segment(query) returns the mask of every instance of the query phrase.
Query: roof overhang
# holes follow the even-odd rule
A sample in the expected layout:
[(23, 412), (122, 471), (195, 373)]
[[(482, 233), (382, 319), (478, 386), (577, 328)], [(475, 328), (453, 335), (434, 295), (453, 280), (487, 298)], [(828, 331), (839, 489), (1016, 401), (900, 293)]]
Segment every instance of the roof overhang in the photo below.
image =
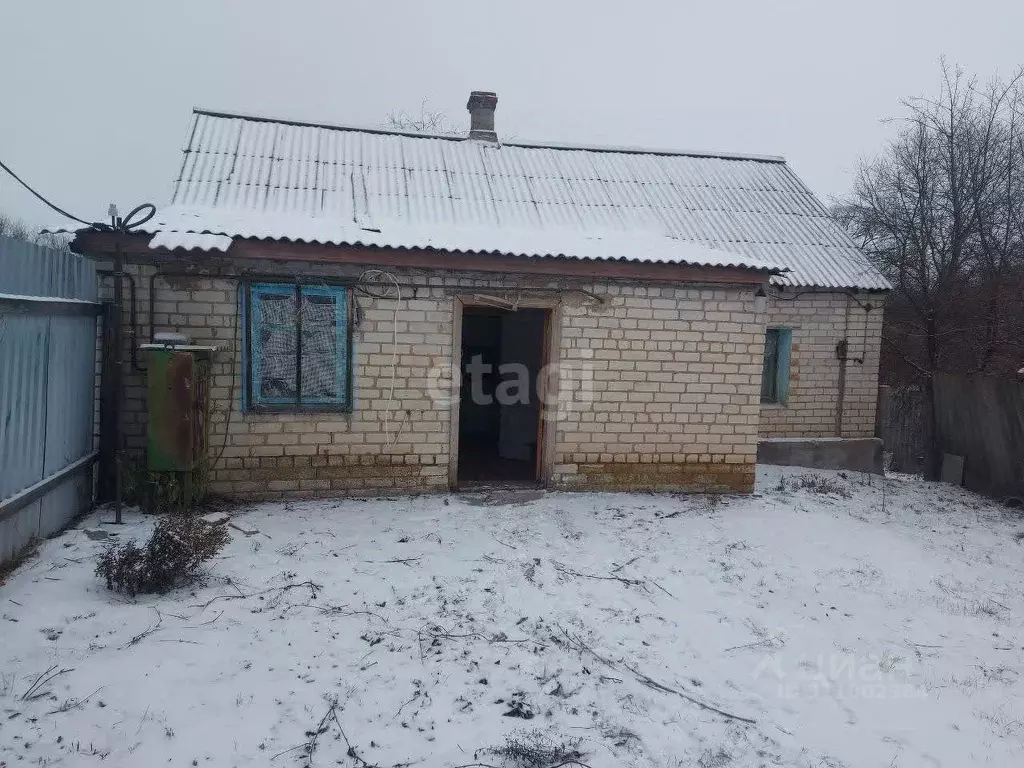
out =
[[(122, 236), (121, 246), (127, 260), (134, 263), (166, 262), (168, 258), (191, 263), (222, 264), (226, 261), (264, 261), (381, 266), (396, 268), (526, 274), (543, 276), (600, 279), (630, 279), (690, 283), (717, 283), (735, 285), (762, 285), (782, 270), (772, 267), (709, 266), (621, 259), (604, 259), (513, 255), (488, 252), (443, 250), (436, 248), (413, 248), (313, 243), (253, 238), (230, 238), (230, 245), (220, 239), (218, 248), (210, 249), (210, 242), (184, 241), (182, 247), (165, 247), (149, 233), (131, 233)], [(74, 251), (100, 257), (111, 255), (116, 251), (118, 234), (85, 229), (78, 231), (71, 246)], [(193, 235), (197, 238), (211, 237), (207, 235)]]

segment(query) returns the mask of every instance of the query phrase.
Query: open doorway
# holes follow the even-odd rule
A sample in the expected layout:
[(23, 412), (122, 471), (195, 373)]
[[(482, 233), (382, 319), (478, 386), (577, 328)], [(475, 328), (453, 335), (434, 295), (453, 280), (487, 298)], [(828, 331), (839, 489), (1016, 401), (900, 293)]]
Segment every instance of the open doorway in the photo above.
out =
[(458, 483), (530, 483), (539, 480), (541, 441), (541, 402), (538, 387), (546, 353), (547, 310), (530, 308), (508, 311), (487, 307), (466, 306), (462, 316), (461, 347), (462, 384), (460, 396), (458, 442)]

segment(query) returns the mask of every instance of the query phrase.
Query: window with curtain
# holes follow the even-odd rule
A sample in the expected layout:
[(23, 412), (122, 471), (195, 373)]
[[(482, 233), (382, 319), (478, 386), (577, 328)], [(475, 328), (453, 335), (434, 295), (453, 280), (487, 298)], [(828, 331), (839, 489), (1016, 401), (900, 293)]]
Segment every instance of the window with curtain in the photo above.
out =
[(790, 364), (791, 330), (779, 328), (769, 328), (766, 332), (761, 388), (761, 402), (768, 404), (784, 404), (788, 399), (788, 393), (790, 374)]
[(346, 411), (351, 409), (351, 368), (349, 312), (349, 289), (345, 286), (254, 283), (248, 286), (246, 310), (247, 347), (246, 384), (243, 397), (247, 409), (284, 411), (307, 410), (327, 410)]

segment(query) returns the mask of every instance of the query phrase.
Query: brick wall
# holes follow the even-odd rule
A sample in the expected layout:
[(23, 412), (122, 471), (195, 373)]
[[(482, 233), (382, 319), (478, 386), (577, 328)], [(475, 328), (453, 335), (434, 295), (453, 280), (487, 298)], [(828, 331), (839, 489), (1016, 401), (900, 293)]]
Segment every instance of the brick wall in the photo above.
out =
[[(841, 437), (873, 437), (877, 394), (879, 359), (884, 300), (878, 295), (864, 294), (853, 297), (831, 292), (809, 292), (790, 299), (783, 293), (769, 298), (767, 326), (792, 329), (791, 373), (788, 402), (784, 405), (766, 404), (761, 406), (760, 432), (762, 436), (837, 436), (840, 375), (841, 364), (836, 353), (836, 345), (845, 336), (848, 340), (845, 389), (842, 411)], [(871, 304), (872, 310), (865, 311), (863, 304)]]
[(681, 488), (753, 488), (763, 343), (764, 318), (754, 314), (753, 292), (730, 288), (705, 289), (628, 286), (596, 287), (612, 295), (605, 306), (566, 307), (563, 314), (561, 360), (593, 368), (593, 402), (568, 402), (557, 427), (558, 455), (553, 478), (558, 486), (571, 487), (676, 489)]
[[(759, 413), (759, 390), (765, 316), (754, 316), (752, 290), (730, 287), (703, 288), (609, 282), (580, 286), (607, 298), (601, 306), (567, 293), (556, 313), (555, 343), (562, 373), (550, 461), (550, 486), (560, 488), (744, 490), (752, 489)], [(212, 491), (247, 498), (378, 493), (447, 489), (451, 411), (429, 395), (451, 368), (455, 293), (514, 286), (568, 287), (555, 281), (461, 273), (395, 272), (401, 281), (417, 284), (415, 298), (407, 293), (401, 302), (356, 295), (363, 319), (353, 332), (354, 410), (346, 414), (254, 414), (241, 411), (242, 367), (236, 277), (160, 277), (155, 281), (154, 329), (186, 332), (195, 343), (219, 345), (213, 364), (211, 431)], [(127, 371), (123, 421), (127, 448), (139, 458), (145, 449), (146, 397), (144, 373)], [(137, 288), (137, 329), (130, 329), (126, 306), (125, 359), (133, 336), (138, 344), (148, 341), (150, 277), (156, 266), (130, 266)], [(287, 280), (316, 270), (334, 277), (357, 277), (360, 268), (267, 265), (252, 266), (262, 274), (272, 272)], [(391, 404), (393, 338), (397, 329), (398, 357)]]

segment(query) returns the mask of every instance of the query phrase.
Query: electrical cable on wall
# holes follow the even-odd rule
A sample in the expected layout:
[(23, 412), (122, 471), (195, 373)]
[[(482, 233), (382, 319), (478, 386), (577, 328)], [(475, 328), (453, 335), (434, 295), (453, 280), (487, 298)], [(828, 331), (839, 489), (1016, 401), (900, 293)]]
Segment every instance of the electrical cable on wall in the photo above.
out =
[(388, 285), (383, 291), (379, 292), (368, 290), (363, 285), (363, 291), (375, 299), (385, 299), (394, 297), (396, 303), (392, 321), (392, 352), (391, 373), (387, 403), (384, 414), (385, 447), (390, 450), (397, 442), (409, 418), (408, 412), (403, 412), (403, 418), (393, 439), (391, 435), (391, 423), (393, 414), (394, 394), (396, 385), (398, 354), (398, 333), (397, 328), (399, 307), (402, 297), (401, 285), (394, 274), (383, 270), (375, 269), (370, 269), (363, 272), (359, 278), (360, 282), (373, 283), (386, 281)]
[(225, 422), (223, 439), (217, 456), (209, 464), (208, 471), (212, 472), (219, 464), (225, 453), (229, 440), (231, 423), (235, 405), (235, 390), (238, 361), (241, 356), (241, 338), (239, 334), (242, 298), (242, 280), (247, 273), (243, 272), (236, 280), (236, 293), (235, 310), (233, 322), (231, 358), (231, 367), (227, 414)]
[[(844, 360), (849, 360), (858, 364), (863, 364), (866, 358), (867, 350), (867, 317), (876, 307), (870, 302), (864, 302), (854, 293), (848, 290), (844, 290), (840, 293), (847, 298), (846, 322), (848, 327), (848, 321), (849, 301), (851, 300), (866, 313), (865, 325), (862, 343), (862, 352), (860, 357), (848, 357), (848, 331), (844, 331), (844, 335), (842, 342), (847, 342), (847, 351), (841, 354), (837, 348), (837, 358)], [(772, 300), (793, 302), (801, 296), (818, 293), (813, 290), (803, 290), (790, 295), (783, 295), (781, 290), (775, 286), (771, 286), (776, 289), (771, 295)]]

